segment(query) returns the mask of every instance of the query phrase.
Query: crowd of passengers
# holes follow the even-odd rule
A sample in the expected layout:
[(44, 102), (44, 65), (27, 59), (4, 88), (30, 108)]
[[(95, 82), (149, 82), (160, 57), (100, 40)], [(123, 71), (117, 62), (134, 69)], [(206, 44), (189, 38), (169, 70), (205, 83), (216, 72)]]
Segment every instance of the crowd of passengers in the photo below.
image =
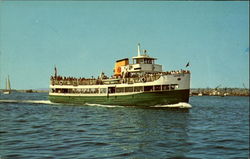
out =
[(92, 78), (81, 78), (69, 77), (55, 76), (51, 76), (51, 81), (52, 85), (59, 85), (57, 84), (64, 85), (90, 85), (99, 84), (103, 84), (102, 80), (99, 77), (98, 79)]
[(176, 71), (175, 70), (171, 71), (161, 72), (163, 75), (176, 74), (188, 74), (191, 72), (188, 70), (178, 70)]
[(143, 74), (135, 74), (127, 73), (121, 76), (114, 76), (114, 75), (109, 78), (103, 73), (97, 78), (88, 78), (81, 78), (69, 77), (55, 76), (51, 76), (51, 84), (54, 85), (75, 85), (73, 86), (82, 85), (91, 85), (106, 84), (105, 81), (107, 79), (120, 79), (116, 81), (118, 83), (116, 84), (127, 83), (131, 84), (134, 83), (147, 82), (151, 82), (156, 80), (160, 78), (163, 75), (167, 75), (184, 74), (188, 74), (191, 72), (187, 70), (180, 70), (178, 71), (171, 71), (155, 73), (146, 73), (142, 75)]

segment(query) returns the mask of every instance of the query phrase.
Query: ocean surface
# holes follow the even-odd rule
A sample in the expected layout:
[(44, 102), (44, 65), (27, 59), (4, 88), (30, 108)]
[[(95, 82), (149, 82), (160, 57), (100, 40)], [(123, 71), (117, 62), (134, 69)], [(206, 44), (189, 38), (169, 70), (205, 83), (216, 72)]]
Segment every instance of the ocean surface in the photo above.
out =
[(0, 159), (37, 158), (72, 158), (101, 159), (120, 158), (151, 159), (172, 158), (223, 159), (249, 158), (249, 97), (217, 97), (209, 96), (195, 97), (190, 97), (191, 109), (153, 108), (148, 109), (142, 108), (117, 106), (87, 105), (85, 106), (53, 104), (48, 101), (46, 93), (15, 93), (8, 95), (0, 94)]

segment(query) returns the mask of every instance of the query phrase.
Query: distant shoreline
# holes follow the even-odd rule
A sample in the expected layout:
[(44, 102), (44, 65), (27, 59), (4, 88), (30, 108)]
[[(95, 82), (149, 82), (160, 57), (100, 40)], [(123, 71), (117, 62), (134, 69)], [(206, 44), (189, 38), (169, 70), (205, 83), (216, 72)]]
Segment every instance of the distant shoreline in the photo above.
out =
[(250, 95), (249, 93), (249, 89), (245, 88), (191, 88), (190, 92), (190, 96), (224, 96), (222, 97), (227, 96), (248, 96)]
[[(29, 89), (27, 90), (10, 90), (13, 92), (26, 93), (47, 93), (50, 91), (48, 90), (39, 90), (33, 89)], [(2, 89), (1, 88), (0, 92), (4, 91)]]
[[(250, 96), (249, 91), (249, 89), (245, 88), (220, 88), (216, 89), (212, 88), (191, 88), (190, 91), (190, 96)], [(12, 90), (13, 92), (26, 93), (49, 93), (49, 90), (43, 89), (28, 89), (26, 90)], [(4, 89), (0, 89), (0, 92), (4, 91), (2, 90)]]

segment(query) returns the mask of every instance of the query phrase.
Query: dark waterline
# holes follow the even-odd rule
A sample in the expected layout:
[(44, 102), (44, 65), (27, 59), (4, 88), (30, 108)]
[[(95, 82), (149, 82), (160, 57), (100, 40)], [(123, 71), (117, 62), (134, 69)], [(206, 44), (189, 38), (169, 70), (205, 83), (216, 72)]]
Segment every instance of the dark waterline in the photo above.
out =
[[(125, 107), (74, 106), (68, 105), (29, 104), (21, 103), (0, 103), (0, 159), (9, 158), (203, 158), (249, 158), (249, 97), (203, 97), (190, 97), (190, 103), (193, 108), (186, 112), (182, 109), (148, 109)], [(0, 99), (31, 100), (47, 100), (47, 94), (41, 93), (16, 93), (8, 96), (0, 95)]]

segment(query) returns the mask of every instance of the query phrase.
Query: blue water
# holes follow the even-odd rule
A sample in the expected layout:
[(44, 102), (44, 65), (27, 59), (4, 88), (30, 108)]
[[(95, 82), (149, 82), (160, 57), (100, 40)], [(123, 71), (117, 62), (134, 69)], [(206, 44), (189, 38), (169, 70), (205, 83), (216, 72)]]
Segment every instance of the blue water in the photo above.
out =
[[(60, 105), (37, 103), (25, 103), (21, 102), (11, 103), (0, 102), (0, 159), (17, 158), (88, 158), (136, 158), (140, 159), (145, 158), (211, 158), (249, 158), (249, 97), (190, 97), (190, 103), (193, 107), (189, 110), (179, 109), (147, 109), (131, 107), (82, 106)], [(14, 93), (8, 96), (0, 95), (0, 100), (47, 100), (47, 94), (43, 93)]]

